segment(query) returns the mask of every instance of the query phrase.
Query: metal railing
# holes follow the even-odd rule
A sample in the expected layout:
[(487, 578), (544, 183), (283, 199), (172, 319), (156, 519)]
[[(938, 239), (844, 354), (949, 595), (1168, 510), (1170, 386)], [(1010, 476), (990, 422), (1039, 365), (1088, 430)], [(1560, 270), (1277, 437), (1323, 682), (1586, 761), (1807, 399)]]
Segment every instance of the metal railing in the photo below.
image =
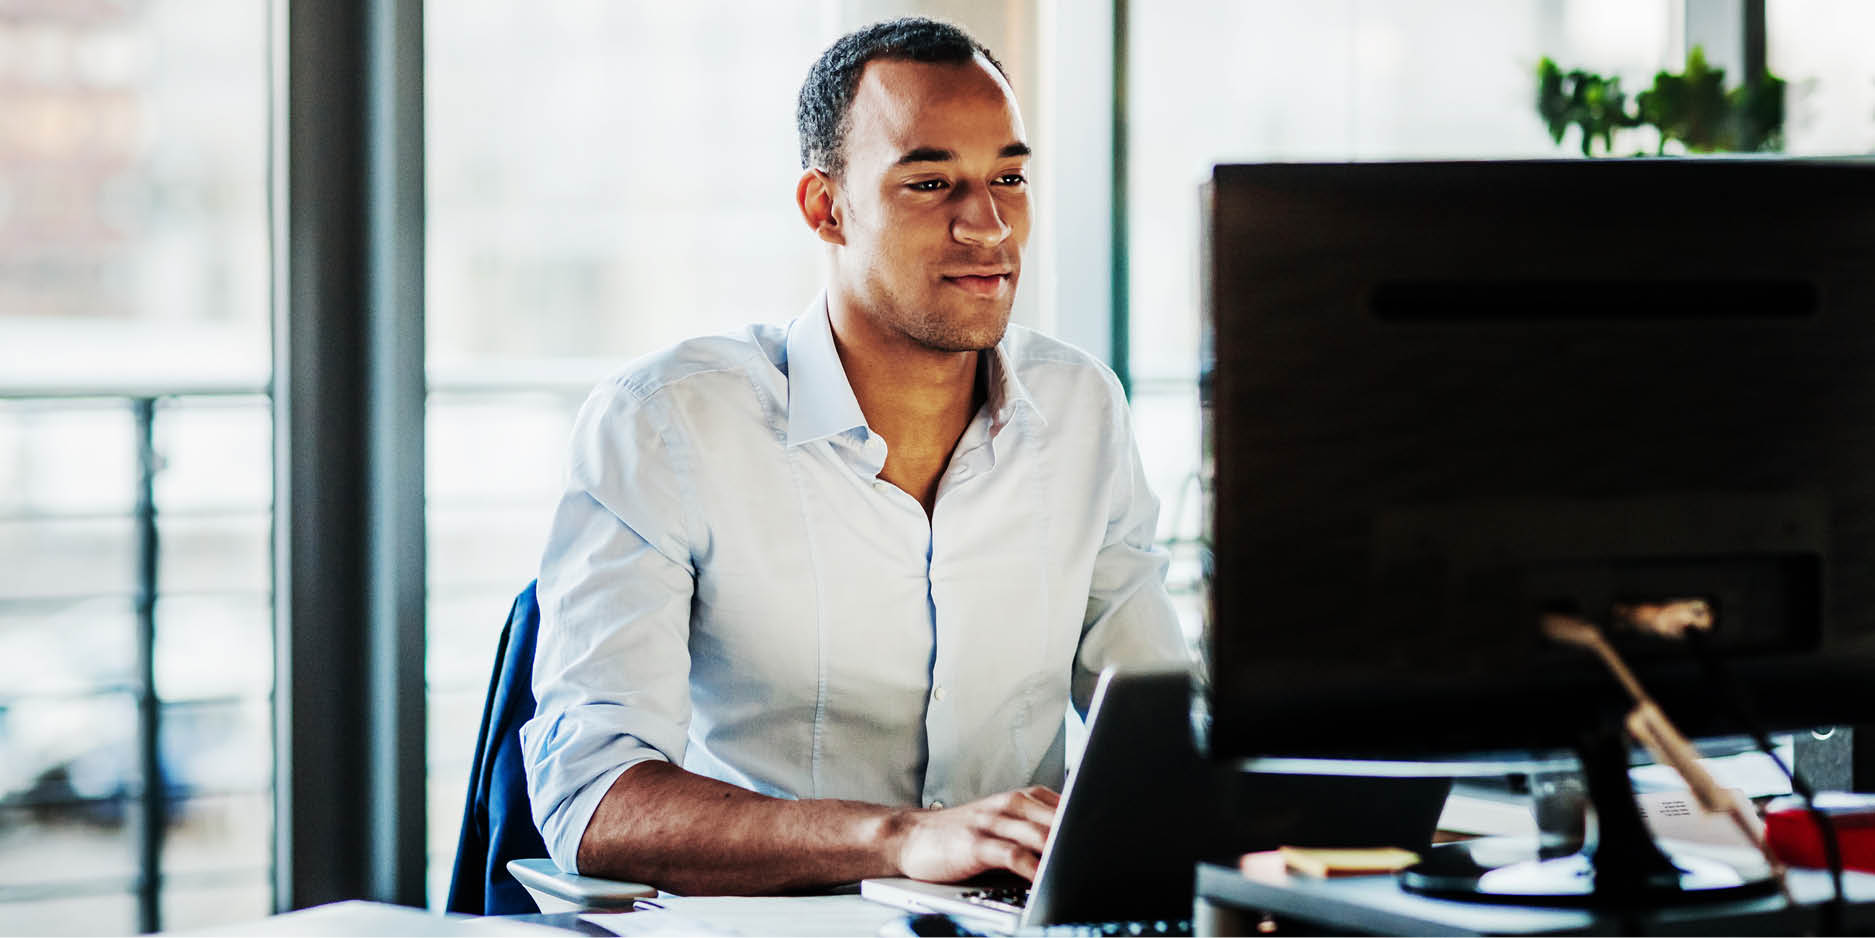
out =
[[(127, 412), (134, 469), (129, 508), (46, 509), (26, 502), (0, 511), (0, 522), (33, 524), (129, 520), (131, 577), (128, 590), (116, 585), (75, 594), (34, 590), (0, 596), (0, 611), (29, 619), (52, 617), (78, 603), (114, 598), (127, 601), (134, 623), (135, 663), (124, 679), (88, 684), (81, 690), (18, 694), (0, 687), (0, 714), (10, 702), (122, 694), (135, 702), (134, 782), (124, 793), (94, 798), (66, 798), (56, 803), (22, 790), (0, 801), (0, 809), (17, 812), (79, 809), (87, 805), (114, 814), (122, 809), (133, 834), (134, 873), (0, 883), (0, 904), (132, 893), (135, 899), (137, 929), (147, 932), (162, 929), (164, 889), (212, 886), (256, 870), (243, 866), (173, 873), (164, 867), (165, 834), (172, 822), (170, 779), (175, 767), (164, 764), (165, 719), (181, 709), (254, 698), (166, 701), (159, 694), (157, 671), (159, 602), (186, 596), (223, 596), (225, 591), (161, 589), (165, 521), (258, 514), (273, 522), (274, 500), (236, 512), (212, 507), (166, 512), (158, 499), (159, 480), (169, 460), (159, 446), (159, 421), (175, 407), (253, 399), (258, 406), (271, 408), (269, 388), (260, 380), (198, 381), (135, 380), (52, 383), (0, 383), (0, 410), (61, 413), (102, 408)], [(535, 399), (570, 414), (606, 367), (592, 363), (518, 363), (499, 367), (449, 370), (431, 376), (430, 393), (443, 405)], [(442, 510), (486, 510), (500, 498), (442, 499)], [(270, 606), (275, 599), (270, 582), (265, 597)], [(213, 793), (190, 791), (191, 798)]]
[[(98, 384), (63, 386), (0, 387), (0, 406), (17, 403), (32, 406), (122, 401), (132, 418), (132, 443), (135, 456), (134, 503), (128, 515), (134, 526), (133, 588), (130, 596), (135, 625), (136, 656), (128, 690), (136, 705), (135, 760), (137, 784), (130, 799), (135, 842), (136, 871), (127, 883), (122, 876), (83, 881), (9, 886), (0, 890), (0, 902), (119, 892), (127, 886), (136, 897), (138, 929), (145, 932), (161, 929), (161, 894), (166, 878), (163, 868), (164, 835), (169, 825), (168, 795), (161, 749), (165, 705), (158, 694), (156, 623), (160, 543), (156, 483), (162, 466), (155, 433), (159, 403), (170, 400), (265, 396), (265, 387), (243, 383), (158, 387)], [(0, 608), (50, 608), (55, 604), (96, 597), (0, 597)], [(122, 517), (118, 515), (81, 515), (26, 511), (0, 520), (36, 522), (82, 520), (87, 517)], [(180, 882), (214, 881), (227, 873), (189, 873)]]

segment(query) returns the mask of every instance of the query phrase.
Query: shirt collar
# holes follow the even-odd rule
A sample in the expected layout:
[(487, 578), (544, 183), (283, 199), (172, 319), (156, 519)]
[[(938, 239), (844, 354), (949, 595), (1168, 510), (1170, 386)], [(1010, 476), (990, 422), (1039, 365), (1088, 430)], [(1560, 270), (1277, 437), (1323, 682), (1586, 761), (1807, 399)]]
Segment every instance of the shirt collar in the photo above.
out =
[(790, 326), (787, 341), (788, 378), (788, 415), (787, 444), (792, 447), (866, 427), (866, 422), (846, 375), (835, 346), (824, 293)]
[[(787, 444), (792, 447), (868, 427), (835, 346), (824, 294), (816, 298), (790, 328), (787, 340), (788, 381), (789, 393)], [(988, 411), (995, 430), (1012, 421), (1018, 407), (1026, 407), (1043, 426), (1047, 420), (1019, 376), (1009, 349), (1011, 338), (1007, 334), (990, 352)]]
[(1011, 338), (1007, 333), (1002, 340), (991, 349), (990, 366), (987, 383), (989, 395), (988, 408), (994, 427), (998, 429), (1012, 421), (1018, 407), (1026, 407), (1041, 425), (1046, 425), (1045, 417), (1019, 376), (1009, 349)]

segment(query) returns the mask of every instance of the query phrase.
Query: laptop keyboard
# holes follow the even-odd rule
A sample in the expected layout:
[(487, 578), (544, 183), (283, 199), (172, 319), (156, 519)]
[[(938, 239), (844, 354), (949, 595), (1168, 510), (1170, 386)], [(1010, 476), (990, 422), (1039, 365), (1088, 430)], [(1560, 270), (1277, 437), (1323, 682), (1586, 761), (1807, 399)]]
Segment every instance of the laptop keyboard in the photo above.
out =
[(1039, 928), (1040, 934), (1047, 936), (1071, 936), (1091, 938), (1119, 938), (1123, 936), (1190, 936), (1194, 934), (1190, 920), (1162, 921), (1114, 921), (1043, 926)]
[[(1187, 936), (1193, 934), (1190, 920), (1160, 921), (1139, 920), (1078, 923), (1043, 926), (1033, 931), (1052, 936), (1090, 936), (1094, 938), (1117, 938), (1121, 936)], [(994, 887), (968, 890), (960, 894), (964, 900), (973, 904), (1005, 913), (1020, 914), (1025, 909), (1030, 889), (1017, 887)]]
[(969, 890), (962, 893), (961, 898), (970, 903), (1003, 912), (1019, 914), (1025, 909), (1030, 889), (1017, 887), (987, 888)]
[[(1015, 931), (1014, 935), (1036, 935), (1066, 938), (1130, 938), (1134, 936), (1151, 936), (1155, 938), (1194, 935), (1192, 921), (1181, 920), (1088, 922), (1026, 927)], [(983, 936), (987, 938), (1000, 933), (978, 931), (965, 921), (944, 914), (920, 914), (907, 917), (907, 932), (917, 936)]]

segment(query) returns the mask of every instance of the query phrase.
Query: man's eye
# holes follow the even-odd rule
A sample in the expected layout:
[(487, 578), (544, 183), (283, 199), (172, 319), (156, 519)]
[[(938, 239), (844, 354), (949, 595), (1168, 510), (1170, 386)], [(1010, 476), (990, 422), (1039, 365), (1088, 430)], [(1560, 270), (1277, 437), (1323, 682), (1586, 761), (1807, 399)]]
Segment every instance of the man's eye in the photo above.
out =
[(1011, 172), (999, 176), (995, 179), (999, 184), (1011, 186), (1023, 185), (1027, 181), (1023, 173)]
[(919, 192), (932, 192), (939, 191), (946, 186), (945, 181), (940, 179), (918, 181), (908, 184), (907, 188)]

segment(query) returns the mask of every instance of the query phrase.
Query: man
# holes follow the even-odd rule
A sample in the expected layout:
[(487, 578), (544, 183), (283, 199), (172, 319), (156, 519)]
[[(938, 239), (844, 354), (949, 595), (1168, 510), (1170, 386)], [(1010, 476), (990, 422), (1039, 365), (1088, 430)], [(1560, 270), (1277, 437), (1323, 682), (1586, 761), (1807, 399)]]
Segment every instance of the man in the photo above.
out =
[(677, 893), (771, 893), (894, 874), (947, 882), (997, 868), (1033, 877), (1064, 776), (1064, 715), (1070, 700), (1084, 712), (1100, 668), (1186, 660), (1153, 538), (1158, 505), (1145, 487), (1124, 399), (1112, 374), (1082, 352), (1008, 323), (1029, 224), (1028, 145), (1010, 86), (988, 50), (948, 24), (906, 18), (846, 35), (823, 54), (802, 88), (799, 111), (804, 171), (795, 196), (805, 222), (827, 246), (827, 292), (790, 325), (689, 341), (635, 363), (594, 391), (575, 424), (568, 488), (556, 512), (540, 575), (542, 629), (533, 680), (540, 710), (522, 731), (533, 811), (556, 863), (571, 871), (650, 883)]

